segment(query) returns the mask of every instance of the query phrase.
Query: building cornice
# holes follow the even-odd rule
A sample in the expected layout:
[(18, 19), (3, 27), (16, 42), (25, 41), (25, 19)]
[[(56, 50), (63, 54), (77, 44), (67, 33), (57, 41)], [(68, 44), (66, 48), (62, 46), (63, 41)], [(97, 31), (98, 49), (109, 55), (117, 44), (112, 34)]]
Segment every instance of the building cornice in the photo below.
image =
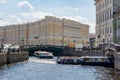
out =
[(93, 4), (97, 5), (96, 4), (101, 2), (103, 0), (93, 0), (96, 2)]

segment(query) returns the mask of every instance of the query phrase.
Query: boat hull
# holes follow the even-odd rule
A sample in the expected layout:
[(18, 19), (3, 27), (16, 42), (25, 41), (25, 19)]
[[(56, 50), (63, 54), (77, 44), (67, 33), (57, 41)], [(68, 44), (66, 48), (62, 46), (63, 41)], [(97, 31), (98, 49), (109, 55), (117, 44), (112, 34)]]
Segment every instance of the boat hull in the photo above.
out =
[(43, 58), (47, 59), (45, 58), (49, 59), (53, 59), (53, 56), (39, 56), (39, 58), (45, 59)]
[(99, 66), (108, 67), (112, 67), (113, 68), (114, 67), (114, 63), (108, 63), (96, 62), (75, 62), (77, 63), (73, 62), (56, 62), (59, 64), (69, 64), (78, 65), (82, 65), (95, 66)]
[(49, 59), (52, 59), (53, 58), (53, 54), (49, 52), (36, 51), (34, 55), (35, 56), (39, 58), (45, 59), (43, 58), (47, 59), (45, 58)]
[[(97, 61), (93, 58), (93, 60), (92, 61), (88, 61), (92, 59), (92, 58), (85, 58), (84, 60), (80, 60), (80, 58), (59, 58), (56, 62), (59, 64), (68, 64), (81, 65), (95, 66), (111, 67), (114, 67), (114, 61), (106, 61), (108, 60), (104, 61)], [(106, 57), (105, 59), (107, 59)], [(96, 59), (97, 59), (97, 58), (96, 57)], [(88, 60), (85, 60), (86, 59)], [(101, 60), (102, 60), (102, 59), (101, 58)]]

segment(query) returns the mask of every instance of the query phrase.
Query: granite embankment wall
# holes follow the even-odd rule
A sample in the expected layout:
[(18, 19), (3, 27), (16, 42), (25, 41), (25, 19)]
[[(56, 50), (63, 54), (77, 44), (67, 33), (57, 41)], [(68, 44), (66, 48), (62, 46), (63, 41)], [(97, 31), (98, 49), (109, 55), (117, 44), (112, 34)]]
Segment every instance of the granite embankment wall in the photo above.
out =
[(115, 59), (114, 66), (115, 69), (120, 70), (120, 52), (116, 52), (114, 56)]
[(0, 53), (0, 66), (3, 65), (5, 65), (7, 62), (7, 58), (6, 53)]
[(0, 53), (0, 66), (3, 65), (13, 63), (22, 61), (30, 59), (29, 58), (29, 53), (27, 52), (20, 52), (22, 53), (16, 52), (11, 52), (9, 53)]

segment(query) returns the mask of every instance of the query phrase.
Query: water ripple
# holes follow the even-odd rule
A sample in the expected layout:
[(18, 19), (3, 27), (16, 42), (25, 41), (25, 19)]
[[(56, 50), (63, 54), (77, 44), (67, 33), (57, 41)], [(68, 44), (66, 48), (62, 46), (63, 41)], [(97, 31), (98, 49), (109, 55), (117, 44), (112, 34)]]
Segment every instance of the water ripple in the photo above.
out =
[(0, 69), (0, 80), (120, 80), (120, 72), (111, 68), (99, 67), (89, 66), (73, 65), (64, 65), (56, 64), (55, 59), (40, 59), (33, 57), (32, 56), (29, 60), (29, 61), (22, 62), (15, 64), (11, 64), (13, 65), (6, 66)]

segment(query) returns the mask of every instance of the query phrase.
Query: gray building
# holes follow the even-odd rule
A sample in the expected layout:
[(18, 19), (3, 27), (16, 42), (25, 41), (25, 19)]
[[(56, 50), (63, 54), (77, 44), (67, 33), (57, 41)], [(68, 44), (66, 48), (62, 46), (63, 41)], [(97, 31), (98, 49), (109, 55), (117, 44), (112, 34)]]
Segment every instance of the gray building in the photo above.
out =
[(113, 15), (117, 10), (120, 6), (120, 0), (93, 0), (95, 1), (96, 11), (96, 32), (97, 44), (106, 43), (113, 43), (113, 21), (114, 23)]
[(113, 42), (120, 45), (120, 6), (117, 11), (116, 9), (116, 13), (115, 11), (113, 18), (114, 17), (113, 30)]

